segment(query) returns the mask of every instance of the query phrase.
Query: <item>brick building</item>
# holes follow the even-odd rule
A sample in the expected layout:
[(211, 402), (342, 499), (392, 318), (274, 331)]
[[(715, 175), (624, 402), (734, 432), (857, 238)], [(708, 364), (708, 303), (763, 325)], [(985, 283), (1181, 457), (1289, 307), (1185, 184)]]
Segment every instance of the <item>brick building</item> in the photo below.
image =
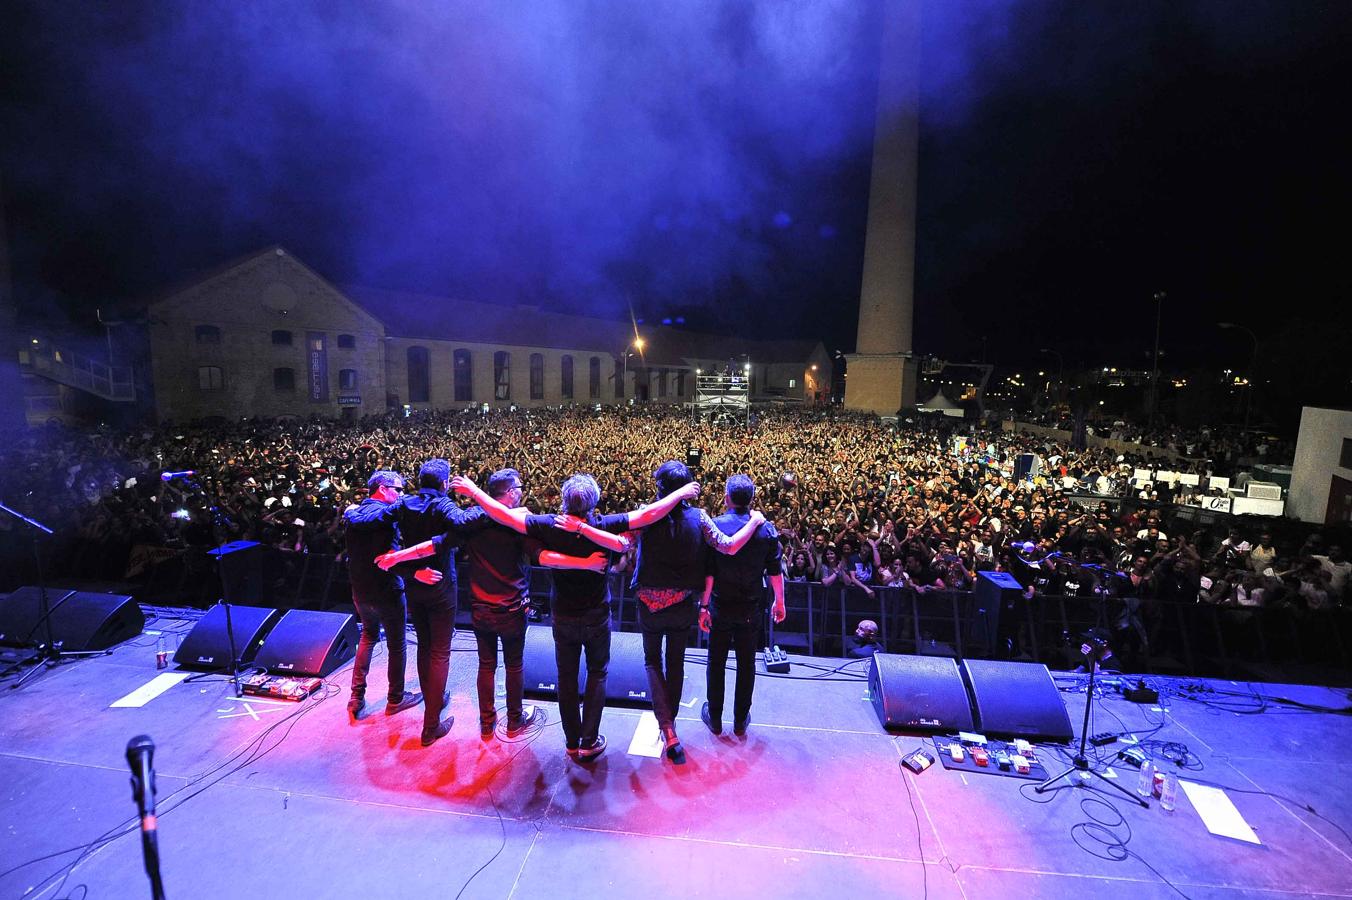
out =
[(158, 420), (255, 416), (360, 416), (398, 408), (457, 408), (471, 405), (520, 406), (639, 401), (686, 403), (694, 393), (693, 374), (698, 368), (749, 367), (754, 399), (807, 404), (826, 402), (831, 359), (818, 341), (756, 341), (712, 336), (663, 327), (640, 326), (643, 348), (635, 348), (635, 328), (629, 323), (555, 313), (533, 307), (501, 305), (332, 284), (281, 247), (272, 247), (226, 266), (151, 302), (145, 312), (155, 416)]

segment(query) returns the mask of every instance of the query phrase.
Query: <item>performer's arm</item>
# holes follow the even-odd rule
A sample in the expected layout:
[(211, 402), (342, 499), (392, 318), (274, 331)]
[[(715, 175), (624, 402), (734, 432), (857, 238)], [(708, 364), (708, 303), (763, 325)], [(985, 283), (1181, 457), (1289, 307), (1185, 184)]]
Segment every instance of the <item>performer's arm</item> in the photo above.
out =
[(555, 551), (541, 550), (538, 559), (539, 564), (547, 567), (561, 569), (582, 569), (600, 573), (606, 571), (607, 559), (605, 554), (600, 552), (594, 553), (585, 558), (569, 556)]
[(568, 515), (555, 516), (555, 526), (570, 533), (579, 534), (593, 543), (613, 552), (624, 553), (629, 549), (630, 543), (626, 537), (596, 528), (579, 517)]
[(786, 616), (786, 611), (783, 576), (779, 574), (769, 576), (768, 580), (771, 587), (773, 596), (772, 613), (773, 621), (777, 624), (782, 623)]
[(701, 489), (699, 482), (691, 482), (652, 503), (632, 511), (628, 514), (630, 530), (639, 530), (660, 520), (684, 500), (693, 500), (697, 498)]
[(747, 523), (732, 536), (725, 535), (702, 510), (700, 524), (705, 542), (720, 553), (731, 555), (740, 551), (756, 532), (765, 519), (761, 511), (753, 511)]
[(480, 488), (469, 477), (458, 475), (452, 479), (450, 484), (452, 491), (468, 497), (481, 507), (492, 520), (521, 534), (526, 534), (526, 517), (530, 512), (524, 507), (512, 509), (502, 504)]
[(715, 576), (706, 574), (702, 597), (699, 607), (699, 627), (704, 633), (709, 633), (711, 629), (711, 620), (710, 603)]
[(382, 570), (386, 571), (401, 563), (434, 555), (443, 537), (439, 535), (429, 540), (401, 550), (392, 550), (380, 555), (375, 558), (375, 562)]

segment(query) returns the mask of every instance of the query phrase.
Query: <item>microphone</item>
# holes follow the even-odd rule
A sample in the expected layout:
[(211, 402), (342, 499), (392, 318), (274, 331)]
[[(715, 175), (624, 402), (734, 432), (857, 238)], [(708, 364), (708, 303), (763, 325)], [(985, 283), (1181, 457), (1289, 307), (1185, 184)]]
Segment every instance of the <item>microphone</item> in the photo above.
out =
[(160, 869), (154, 796), (156, 792), (153, 764), (154, 744), (148, 735), (137, 735), (127, 743), (126, 757), (132, 773), (131, 784), (140, 820), (144, 866), (151, 884), (153, 900), (164, 900), (165, 894)]
[(195, 470), (184, 470), (180, 471), (166, 471), (162, 473), (160, 477), (163, 482), (168, 482), (177, 478), (187, 478), (195, 475)]
[(131, 782), (133, 793), (142, 821), (142, 830), (155, 830), (155, 804), (154, 799), (156, 792), (153, 765), (154, 743), (148, 735), (138, 735), (127, 742), (126, 757), (132, 773)]

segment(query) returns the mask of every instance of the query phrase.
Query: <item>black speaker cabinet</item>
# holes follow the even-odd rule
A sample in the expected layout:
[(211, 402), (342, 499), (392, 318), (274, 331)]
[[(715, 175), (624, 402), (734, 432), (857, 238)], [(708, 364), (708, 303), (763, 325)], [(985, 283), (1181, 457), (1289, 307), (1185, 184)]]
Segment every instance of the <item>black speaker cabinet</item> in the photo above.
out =
[(977, 573), (973, 594), (973, 610), (967, 644), (967, 654), (995, 658), (1007, 658), (1017, 632), (1020, 612), (1023, 608), (1022, 586), (1014, 577), (1005, 572), (983, 571)]
[[(52, 639), (69, 651), (93, 651), (104, 650), (142, 633), (145, 620), (143, 612), (130, 596), (76, 591), (63, 588), (46, 588)], [(38, 587), (24, 586), (0, 601), (0, 644), (19, 646), (35, 643), (47, 643), (47, 630), (41, 611), (41, 597)]]
[[(646, 671), (644, 667), (641, 634), (612, 631), (606, 690), (607, 705), (651, 707), (651, 701)], [(542, 699), (557, 700), (557, 681), (558, 677), (552, 626), (534, 625), (527, 628), (524, 656), (525, 695)], [(586, 681), (585, 652), (579, 667), (579, 695)]]
[[(217, 604), (208, 610), (183, 640), (174, 658), (175, 663), (183, 667), (209, 670), (230, 668), (230, 643), (227, 635), (225, 605)], [(230, 618), (236, 652), (241, 663), (253, 662), (264, 638), (280, 617), (280, 611), (272, 608), (238, 605), (231, 605)]]
[(341, 665), (354, 657), (359, 636), (358, 619), (351, 614), (292, 609), (286, 612), (267, 636), (255, 660), (255, 665), (264, 667), (271, 673), (281, 675), (299, 675), (325, 677)]
[(869, 690), (875, 710), (884, 728), (905, 730), (942, 732), (973, 731), (975, 725), (967, 690), (956, 661), (949, 658), (874, 653), (869, 672)]
[(964, 664), (977, 710), (977, 730), (992, 736), (1022, 737), (1032, 740), (1069, 742), (1073, 735), (1070, 719), (1064, 703), (1046, 666), (1035, 663), (967, 659)]

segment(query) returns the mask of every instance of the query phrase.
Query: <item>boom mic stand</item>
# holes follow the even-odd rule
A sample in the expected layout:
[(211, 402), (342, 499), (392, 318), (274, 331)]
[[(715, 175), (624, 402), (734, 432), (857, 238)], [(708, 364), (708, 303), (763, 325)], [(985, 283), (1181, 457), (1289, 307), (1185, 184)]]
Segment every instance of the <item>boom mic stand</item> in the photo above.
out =
[[(1086, 657), (1089, 667), (1089, 680), (1086, 695), (1085, 709), (1078, 751), (1073, 758), (1071, 766), (1059, 774), (1039, 783), (1035, 789), (1040, 795), (1057, 782), (1067, 779), (1075, 772), (1087, 773), (1099, 779), (1129, 799), (1145, 808), (1150, 807), (1147, 802), (1091, 766), (1086, 750), (1092, 708), (1095, 692), (1095, 678), (1099, 664), (1107, 656), (1108, 646), (1107, 641), (1101, 641), (1091, 638), (1085, 645), (1087, 649)], [(1073, 787), (1077, 782), (1069, 782)]]
[[(234, 687), (234, 695), (238, 698), (243, 696), (243, 689), (240, 680), (240, 662), (234, 637), (231, 615), (232, 606), (229, 596), (228, 582), (223, 571), (223, 562), (224, 554), (219, 546), (207, 553), (216, 561), (216, 573), (221, 586), (222, 595), (217, 602), (224, 609), (228, 646), (230, 657), (229, 666), (193, 675), (185, 679), (185, 683), (192, 682), (213, 675), (229, 673), (229, 683)], [(184, 480), (187, 486), (201, 494), (212, 517), (213, 533), (213, 541), (218, 539), (218, 528), (227, 522), (219, 507), (211, 503), (204, 489), (196, 481)]]
[[(25, 639), (25, 643), (31, 642), (34, 632), (41, 626), (44, 630), (44, 642), (38, 645), (38, 659), (45, 662), (45, 667), (49, 669), (68, 661), (80, 658), (105, 655), (109, 651), (64, 651), (54, 637), (51, 622), (51, 612), (76, 592), (71, 590), (54, 606), (49, 605), (40, 542), (42, 535), (54, 535), (53, 530), (33, 519), (20, 513), (0, 501), (0, 510), (31, 528), (39, 598), (39, 619)], [(36, 665), (11, 685), (11, 689), (18, 689), (44, 668)]]

